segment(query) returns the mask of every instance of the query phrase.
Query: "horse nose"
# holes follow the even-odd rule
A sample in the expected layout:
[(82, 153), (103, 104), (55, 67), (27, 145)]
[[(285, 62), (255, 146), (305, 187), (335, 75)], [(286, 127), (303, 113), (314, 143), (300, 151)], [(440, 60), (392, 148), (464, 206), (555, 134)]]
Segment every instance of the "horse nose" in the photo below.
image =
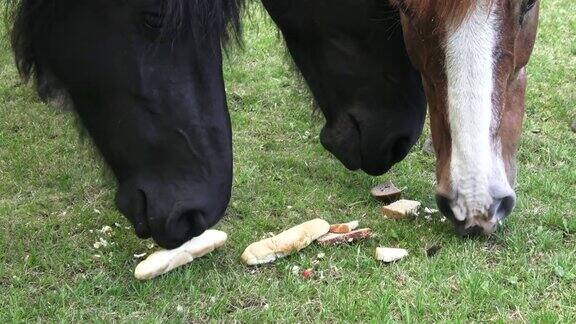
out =
[(320, 141), (324, 148), (337, 158), (348, 170), (358, 170), (361, 166), (361, 131), (357, 122), (351, 115), (347, 115), (338, 118), (330, 124), (327, 123), (322, 129), (320, 133)]
[(389, 152), (390, 158), (391, 163), (394, 164), (398, 162), (403, 160), (409, 152), (412, 146), (411, 141), (409, 135), (402, 135), (404, 136), (399, 136), (395, 138), (392, 142), (392, 144)]
[(437, 204), (440, 210), (447, 218), (451, 220), (455, 227), (456, 232), (461, 236), (470, 236), (484, 234), (484, 235), (493, 233), (504, 218), (508, 216), (512, 211), (515, 204), (516, 198), (515, 194), (511, 194), (502, 198), (494, 198), (491, 205), (486, 213), (480, 213), (468, 215), (464, 215), (464, 219), (457, 219), (455, 216), (451, 206), (453, 205), (451, 199), (443, 195), (436, 195)]
[(387, 138), (376, 138), (372, 136), (366, 139), (363, 144), (362, 157), (362, 170), (368, 174), (374, 176), (379, 176), (389, 171), (392, 167), (395, 164), (402, 160), (408, 153), (411, 147), (411, 143), (409, 137), (404, 135), (392, 136), (388, 135)]
[[(118, 208), (131, 222), (138, 237), (144, 239), (152, 237), (157, 244), (164, 248), (174, 248), (201, 234), (220, 218), (219, 210), (225, 207), (227, 200), (222, 202), (222, 208), (215, 208), (214, 204), (208, 205), (190, 201), (174, 201), (174, 199), (159, 199), (157, 195), (134, 187), (128, 184), (121, 184), (116, 196), (116, 204)], [(211, 214), (206, 213), (211, 208), (215, 211)]]
[(175, 208), (170, 214), (163, 224), (157, 224), (160, 226), (155, 226), (152, 235), (153, 239), (162, 247), (170, 249), (178, 247), (192, 238), (200, 235), (209, 227), (204, 213), (201, 209), (187, 207), (189, 208)]

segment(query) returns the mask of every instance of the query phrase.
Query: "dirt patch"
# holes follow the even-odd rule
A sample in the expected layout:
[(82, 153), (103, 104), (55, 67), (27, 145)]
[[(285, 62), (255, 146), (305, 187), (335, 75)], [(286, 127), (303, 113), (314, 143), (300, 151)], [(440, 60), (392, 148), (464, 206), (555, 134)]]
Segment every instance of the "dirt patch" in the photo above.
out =
[(238, 300), (235, 300), (230, 303), (227, 308), (227, 313), (233, 313), (240, 310), (249, 309), (265, 309), (269, 307), (269, 305), (266, 300), (260, 297), (250, 296), (248, 297), (242, 298)]

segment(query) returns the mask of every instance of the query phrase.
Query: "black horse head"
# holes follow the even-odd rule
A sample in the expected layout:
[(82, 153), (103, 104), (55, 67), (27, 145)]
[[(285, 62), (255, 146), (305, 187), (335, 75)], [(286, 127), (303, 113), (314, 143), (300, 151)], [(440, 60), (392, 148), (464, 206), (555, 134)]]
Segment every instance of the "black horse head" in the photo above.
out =
[(64, 93), (118, 181), (117, 206), (132, 222), (139, 237), (152, 237), (161, 247), (172, 248), (197, 235), (216, 223), (223, 215), (229, 201), (232, 175), (231, 129), (226, 104), (222, 72), (221, 42), (225, 39), (228, 25), (238, 32), (238, 14), (241, 0), (131, 0), (121, 1), (99, 0), (21, 0), (10, 2), (14, 8), (12, 42), (18, 67), (24, 77), (34, 77), (40, 95), (45, 98)]
[(411, 64), (405, 49), (399, 15), (385, 0), (262, 0), (268, 12), (279, 27), (294, 61), (304, 77), (325, 117), (327, 123), (321, 133), (321, 143), (348, 168), (353, 170), (361, 168), (369, 174), (378, 175), (388, 171), (392, 165), (402, 160), (420, 136), (426, 112), (426, 103), (420, 75)]

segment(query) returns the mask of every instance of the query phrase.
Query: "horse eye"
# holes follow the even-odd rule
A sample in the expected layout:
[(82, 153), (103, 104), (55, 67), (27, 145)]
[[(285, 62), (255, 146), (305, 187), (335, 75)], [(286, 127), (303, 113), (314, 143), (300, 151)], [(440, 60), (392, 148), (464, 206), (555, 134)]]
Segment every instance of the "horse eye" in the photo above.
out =
[(537, 1), (538, 0), (526, 0), (522, 2), (521, 8), (521, 12), (519, 21), (521, 25), (523, 25), (526, 14), (531, 11), (534, 7)]
[(143, 22), (146, 27), (153, 29), (161, 29), (163, 26), (164, 21), (164, 17), (161, 15), (157, 13), (153, 12), (145, 12), (142, 14), (143, 20)]
[(522, 9), (522, 15), (524, 15), (530, 11), (535, 5), (537, 0), (527, 0), (523, 2)]

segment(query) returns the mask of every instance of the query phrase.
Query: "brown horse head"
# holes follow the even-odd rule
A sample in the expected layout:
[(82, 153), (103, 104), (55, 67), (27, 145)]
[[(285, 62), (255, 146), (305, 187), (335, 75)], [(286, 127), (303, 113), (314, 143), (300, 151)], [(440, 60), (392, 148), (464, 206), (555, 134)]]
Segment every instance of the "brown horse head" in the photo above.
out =
[(516, 201), (516, 195), (513, 189), (516, 175), (515, 158), (524, 113), (526, 80), (526, 67), (534, 45), (538, 20), (539, 5), (537, 0), (394, 0), (394, 4), (399, 8), (407, 49), (413, 63), (421, 73), (430, 109), (431, 127), (437, 160), (437, 201), (441, 211), (454, 222), (459, 233), (463, 235), (477, 233), (492, 233), (502, 219), (511, 213)]

